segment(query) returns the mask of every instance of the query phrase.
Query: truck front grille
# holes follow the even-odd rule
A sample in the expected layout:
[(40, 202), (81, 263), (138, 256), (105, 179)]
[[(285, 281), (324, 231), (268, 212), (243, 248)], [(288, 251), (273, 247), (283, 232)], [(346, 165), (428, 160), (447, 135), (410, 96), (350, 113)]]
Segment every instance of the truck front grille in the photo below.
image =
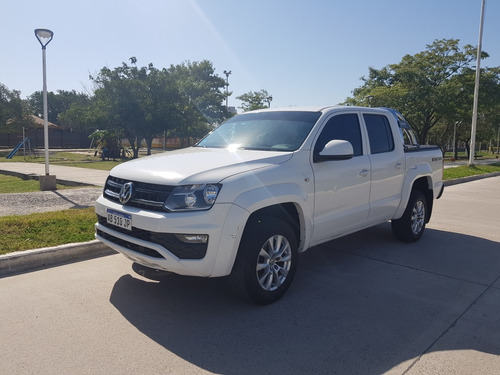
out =
[(140, 182), (122, 179), (111, 176), (109, 176), (106, 182), (104, 189), (103, 196), (108, 199), (115, 202), (120, 203), (120, 192), (124, 184), (131, 182), (134, 187), (132, 196), (126, 205), (150, 210), (157, 211), (166, 211), (163, 206), (166, 200), (174, 188), (173, 186), (154, 184)]
[[(172, 253), (180, 259), (201, 259), (205, 257), (209, 243), (196, 243), (190, 244), (180, 241), (174, 234), (154, 232), (133, 227), (131, 231), (109, 224), (105, 217), (98, 215), (98, 223), (103, 226), (111, 229), (117, 232), (142, 240), (160, 245)], [(134, 251), (150, 256), (159, 258), (163, 257), (156, 250), (135, 244), (104, 232), (98, 229), (97, 234), (110, 241)]]

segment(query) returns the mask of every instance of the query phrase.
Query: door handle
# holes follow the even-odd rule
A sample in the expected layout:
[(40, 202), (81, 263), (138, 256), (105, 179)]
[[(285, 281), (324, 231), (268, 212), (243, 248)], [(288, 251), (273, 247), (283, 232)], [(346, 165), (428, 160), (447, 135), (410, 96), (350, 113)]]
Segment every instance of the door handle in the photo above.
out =
[(360, 171), (359, 174), (361, 177), (365, 177), (369, 174), (369, 170), (365, 169), (364, 169)]
[(399, 162), (397, 164), (396, 162), (395, 168), (399, 170), (403, 168), (403, 164)]

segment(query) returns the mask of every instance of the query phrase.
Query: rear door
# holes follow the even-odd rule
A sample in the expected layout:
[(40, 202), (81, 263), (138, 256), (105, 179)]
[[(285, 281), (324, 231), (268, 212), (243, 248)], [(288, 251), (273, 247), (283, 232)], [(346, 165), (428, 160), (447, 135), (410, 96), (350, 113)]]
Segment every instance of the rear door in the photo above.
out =
[(367, 131), (369, 148), (370, 150), (369, 157), (371, 168), (370, 204), (369, 221), (374, 222), (386, 221), (392, 218), (399, 205), (401, 198), (401, 192), (405, 168), (405, 159), (399, 134), (395, 134), (395, 130), (391, 126), (389, 118), (386, 115), (377, 113), (363, 113), (362, 117)]
[[(337, 236), (354, 230), (362, 226), (367, 220), (369, 209), (370, 177), (370, 160), (363, 147), (363, 141), (362, 130), (358, 113), (354, 111), (350, 113), (344, 113), (331, 116), (327, 121), (314, 144), (312, 166), (314, 173), (315, 199), (313, 221), (314, 226), (312, 240), (312, 244), (316, 244)], [(354, 151), (354, 157), (348, 160), (336, 160), (317, 162), (315, 158), (328, 142), (335, 139), (348, 141), (352, 144)]]

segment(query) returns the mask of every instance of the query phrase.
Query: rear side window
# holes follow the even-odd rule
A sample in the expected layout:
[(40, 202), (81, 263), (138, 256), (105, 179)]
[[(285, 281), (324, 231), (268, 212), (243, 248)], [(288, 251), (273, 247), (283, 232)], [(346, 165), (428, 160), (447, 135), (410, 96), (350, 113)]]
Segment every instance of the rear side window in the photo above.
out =
[(386, 116), (382, 115), (372, 114), (363, 114), (369, 138), (371, 153), (374, 154), (380, 153), (389, 152), (394, 150), (394, 140), (390, 124)]
[(328, 120), (317, 141), (314, 150), (314, 155), (318, 155), (329, 141), (334, 140), (344, 140), (348, 141), (352, 144), (354, 152), (354, 156), (362, 155), (362, 141), (358, 116), (357, 114), (340, 114), (342, 115), (337, 115)]

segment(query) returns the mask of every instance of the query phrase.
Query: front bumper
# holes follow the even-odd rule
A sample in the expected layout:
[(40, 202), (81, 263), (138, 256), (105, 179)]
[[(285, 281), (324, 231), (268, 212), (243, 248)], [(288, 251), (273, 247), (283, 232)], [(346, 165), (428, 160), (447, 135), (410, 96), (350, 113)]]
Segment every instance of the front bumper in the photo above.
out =
[[(149, 211), (138, 208), (124, 206), (108, 200), (101, 196), (96, 203), (96, 212), (99, 218), (95, 226), (96, 230), (96, 238), (133, 261), (146, 266), (188, 276), (216, 277), (228, 275), (231, 271), (236, 255), (243, 228), (248, 216), (248, 211), (232, 204), (216, 204), (208, 211), (164, 213)], [(132, 219), (132, 232), (106, 223), (107, 208), (131, 215)], [(174, 236), (180, 234), (199, 234), (208, 236), (208, 242), (204, 244), (183, 244)]]

